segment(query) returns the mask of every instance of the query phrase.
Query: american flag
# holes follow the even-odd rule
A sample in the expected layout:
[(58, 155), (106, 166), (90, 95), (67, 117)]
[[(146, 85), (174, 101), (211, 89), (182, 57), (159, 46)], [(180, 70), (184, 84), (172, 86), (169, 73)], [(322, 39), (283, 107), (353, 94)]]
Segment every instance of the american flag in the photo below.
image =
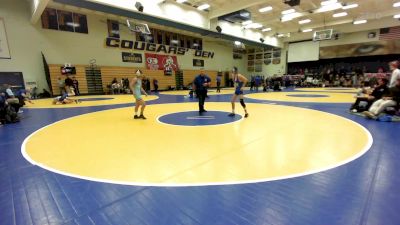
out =
[(380, 29), (379, 40), (391, 40), (400, 39), (400, 26), (398, 26), (396, 27), (384, 28)]

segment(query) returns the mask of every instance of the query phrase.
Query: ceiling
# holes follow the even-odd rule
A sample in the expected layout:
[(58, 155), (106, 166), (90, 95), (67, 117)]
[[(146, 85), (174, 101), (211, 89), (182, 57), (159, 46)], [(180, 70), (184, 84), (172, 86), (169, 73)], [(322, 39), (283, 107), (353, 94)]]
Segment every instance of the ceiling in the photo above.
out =
[[(315, 12), (315, 10), (321, 7), (321, 0), (301, 0), (300, 6), (291, 7), (283, 2), (283, 0), (195, 0), (187, 0), (194, 5), (200, 5), (207, 2), (210, 6), (209, 11), (210, 19), (232, 12), (242, 9), (246, 9), (250, 11), (252, 15), (252, 21), (263, 25), (263, 28), (272, 28), (270, 32), (265, 32), (266, 35), (271, 36), (280, 33), (290, 33), (295, 36), (299, 31), (307, 29), (319, 30), (325, 27), (332, 28), (339, 28), (345, 24), (351, 25), (355, 29), (347, 28), (344, 32), (360, 31), (359, 25), (352, 25), (353, 21), (364, 19), (368, 20), (367, 24), (362, 24), (363, 30), (376, 29), (377, 27), (368, 26), (369, 23), (378, 20), (391, 19), (396, 24), (400, 25), (397, 20), (393, 19), (393, 15), (400, 14), (400, 8), (394, 8), (393, 3), (400, 0), (337, 0), (343, 5), (358, 4), (358, 7), (345, 10), (341, 8), (332, 11), (324, 12)], [(293, 8), (300, 13), (298, 18), (285, 22), (281, 22), (281, 11)], [(347, 16), (337, 18), (333, 18), (333, 14), (344, 11), (347, 12)], [(273, 10), (263, 13), (259, 12), (259, 9), (267, 6), (272, 6)], [(311, 19), (310, 23), (300, 25), (298, 22), (305, 19)], [(383, 23), (380, 27), (384, 27)]]

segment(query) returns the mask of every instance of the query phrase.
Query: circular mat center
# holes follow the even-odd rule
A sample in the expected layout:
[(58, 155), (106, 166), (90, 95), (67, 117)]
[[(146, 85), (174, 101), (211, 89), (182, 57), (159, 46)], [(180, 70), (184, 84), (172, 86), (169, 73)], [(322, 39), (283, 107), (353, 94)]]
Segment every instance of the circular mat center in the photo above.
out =
[(307, 98), (318, 98), (329, 97), (328, 95), (324, 95), (310, 94), (288, 94), (287, 96), (291, 97), (295, 97), (302, 98), (302, 97)]
[(111, 100), (114, 98), (81, 98), (78, 100), (83, 101), (100, 101), (107, 100)]
[[(153, 104), (146, 107), (145, 115), (147, 120), (132, 119), (133, 107), (120, 108), (95, 112), (64, 119), (40, 129), (25, 139), (22, 146), (22, 152), (25, 158), (34, 164), (51, 171), (65, 175), (89, 180), (112, 183), (136, 185), (175, 186), (228, 184), (268, 181), (306, 175), (330, 169), (347, 163), (363, 155), (371, 147), (372, 139), (368, 131), (357, 123), (339, 116), (319, 111), (288, 106), (250, 103), (246, 106), (251, 117), (235, 122), (222, 124), (228, 120), (226, 111), (230, 109), (230, 103), (207, 102), (208, 115), (216, 118), (204, 121), (220, 120), (216, 126), (173, 126), (161, 123), (157, 118), (162, 118), (174, 124), (178, 123), (177, 115), (185, 123), (193, 120), (185, 118), (199, 116), (193, 112), (198, 106), (194, 103)], [(236, 113), (244, 115), (239, 107)]]
[(180, 112), (168, 114), (158, 117), (158, 121), (162, 123), (181, 126), (204, 126), (224, 124), (231, 123), (239, 120), (243, 117), (237, 114), (233, 117), (228, 116), (229, 112), (217, 111), (210, 111), (201, 114), (197, 111), (189, 111), (185, 112)]

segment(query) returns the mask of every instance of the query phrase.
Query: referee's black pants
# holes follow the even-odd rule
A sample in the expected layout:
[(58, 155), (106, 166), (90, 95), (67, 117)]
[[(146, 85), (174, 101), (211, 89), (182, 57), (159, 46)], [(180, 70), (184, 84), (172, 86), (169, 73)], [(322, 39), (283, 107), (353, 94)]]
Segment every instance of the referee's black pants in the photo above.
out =
[(198, 98), (199, 104), (199, 112), (203, 112), (204, 110), (204, 105), (205, 99), (207, 95), (207, 90), (196, 90), (196, 94)]

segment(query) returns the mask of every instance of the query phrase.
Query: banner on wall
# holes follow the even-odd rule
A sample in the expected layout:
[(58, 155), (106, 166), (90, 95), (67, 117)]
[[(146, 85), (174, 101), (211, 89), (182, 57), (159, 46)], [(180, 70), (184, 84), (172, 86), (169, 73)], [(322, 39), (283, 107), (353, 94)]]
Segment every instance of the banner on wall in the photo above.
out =
[(122, 60), (123, 62), (138, 63), (142, 63), (142, 54), (138, 53), (122, 52)]
[(166, 55), (153, 54), (149, 53), (145, 53), (146, 65), (147, 69), (152, 70), (156, 70), (173, 71), (177, 71), (179, 68), (177, 58), (176, 56)]
[(204, 60), (198, 59), (193, 59), (193, 67), (204, 67)]
[(0, 17), (0, 58), (9, 59), (11, 59), (11, 55), (10, 54), (8, 42), (6, 32), (5, 24), (4, 19)]
[(384, 55), (393, 54), (400, 54), (400, 40), (392, 40), (390, 41), (379, 41), (363, 43), (349, 44), (337, 46), (332, 46), (320, 47), (320, 59), (341, 58), (351, 57), (364, 56)]
[(119, 48), (126, 51), (128, 50), (143, 51), (158, 53), (172, 54), (177, 55), (185, 55), (189, 52), (194, 51), (194, 57), (214, 58), (214, 52), (205, 51), (201, 50), (188, 49), (188, 48), (172, 46), (160, 44), (151, 43), (138, 41), (124, 40), (117, 38), (107, 37), (105, 43), (107, 47), (114, 48)]

